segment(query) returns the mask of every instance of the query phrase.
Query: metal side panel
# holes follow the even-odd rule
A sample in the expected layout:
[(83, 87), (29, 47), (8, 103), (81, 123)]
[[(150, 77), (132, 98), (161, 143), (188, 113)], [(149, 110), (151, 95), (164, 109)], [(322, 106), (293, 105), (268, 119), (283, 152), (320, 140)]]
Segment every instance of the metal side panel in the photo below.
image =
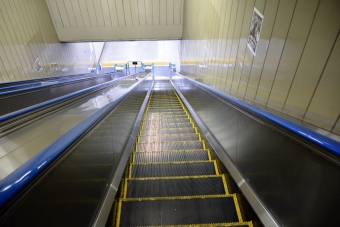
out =
[(154, 83), (153, 82), (150, 86), (146, 96), (145, 97), (143, 103), (137, 116), (132, 130), (128, 140), (125, 146), (113, 177), (109, 185), (109, 188), (107, 192), (104, 200), (96, 218), (92, 225), (95, 227), (100, 227), (105, 226), (110, 211), (121, 181), (126, 165), (128, 161), (135, 142), (145, 109), (150, 96), (151, 91)]
[(271, 213), (267, 209), (263, 204), (251, 187), (244, 178), (240, 172), (231, 159), (224, 150), (220, 144), (210, 132), (209, 130), (199, 117), (194, 109), (186, 99), (176, 85), (171, 81), (174, 88), (180, 97), (201, 130), (205, 137), (208, 141), (230, 173), (233, 178), (236, 182), (260, 219), (265, 226), (279, 226), (279, 225)]

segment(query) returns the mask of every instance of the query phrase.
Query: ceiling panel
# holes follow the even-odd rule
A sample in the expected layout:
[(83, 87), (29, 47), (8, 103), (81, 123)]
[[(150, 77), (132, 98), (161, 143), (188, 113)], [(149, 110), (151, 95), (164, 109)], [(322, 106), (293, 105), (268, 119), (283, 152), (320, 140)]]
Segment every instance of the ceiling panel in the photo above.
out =
[(67, 42), (84, 41), (93, 40), (91, 41), (114, 40), (169, 39), (180, 39), (182, 36), (182, 24), (183, 0), (71, 0), (46, 0), (57, 33), (60, 41)]
[(84, 24), (81, 11), (80, 8), (78, 0), (69, 1), (72, 3), (72, 6), (74, 14), (76, 21), (78, 27), (84, 27)]
[(137, 0), (130, 0), (130, 4), (132, 17), (133, 24), (134, 26), (138, 26), (140, 25), (139, 22), (139, 14), (138, 9)]
[(78, 27), (75, 16), (73, 11), (73, 7), (71, 1), (64, 1), (64, 4), (67, 14), (70, 24), (71, 27)]
[(153, 25), (159, 25), (160, 23), (160, 7), (159, 0), (152, 0), (153, 16)]
[(94, 9), (94, 4), (93, 0), (85, 0), (87, 8), (87, 11), (89, 16), (91, 27), (95, 27), (99, 25), (98, 24), (96, 16)]
[(137, 2), (138, 6), (137, 4), (138, 9), (139, 17), (140, 26), (144, 26), (146, 25), (146, 21), (145, 6), (145, 1), (143, 0), (138, 0)]
[(55, 27), (60, 28), (64, 27), (63, 26), (63, 25), (60, 15), (59, 10), (57, 6), (57, 4), (55, 0), (47, 0), (47, 4), (49, 5), (49, 9), (51, 17), (52, 17), (54, 22), (55, 22)]
[(66, 10), (64, 3), (64, 1), (62, 0), (56, 0), (58, 11), (59, 9), (59, 13), (62, 20), (63, 26), (64, 27), (70, 27), (70, 25)]
[(133, 25), (132, 20), (131, 10), (130, 1), (128, 0), (124, 0), (126, 1), (123, 1), (124, 14), (125, 22), (126, 26), (131, 26)]
[(126, 26), (125, 21), (124, 11), (123, 4), (123, 0), (115, 0), (116, 4), (116, 11), (118, 19), (118, 22), (119, 26)]
[[(83, 0), (80, 0), (78, 1), (81, 12), (81, 14), (84, 24), (85, 27), (91, 27), (91, 23), (89, 15), (87, 8), (87, 4), (85, 4)], [(81, 3), (83, 4), (80, 4)]]
[(105, 26), (112, 26), (110, 12), (109, 13), (109, 8), (108, 1), (106, 0), (99, 0), (101, 1), (101, 5), (102, 9), (104, 22)]
[(119, 25), (118, 20), (116, 5), (116, 2), (112, 0), (110, 1), (108, 1), (109, 9), (110, 16), (111, 20), (111, 26), (117, 26)]
[(104, 20), (102, 7), (101, 2), (101, 0), (93, 0), (94, 9), (97, 21), (98, 26), (105, 26)]
[(181, 12), (182, 4), (182, 0), (174, 0), (174, 25), (180, 25), (181, 23)]
[(145, 0), (145, 8), (146, 18), (146, 22), (147, 26), (152, 26), (153, 24), (153, 15), (152, 0)]
[(160, 2), (159, 1), (160, 5), (160, 10), (159, 8), (160, 14), (160, 25), (166, 25), (167, 23), (167, 4), (166, 0), (159, 0)]
[(174, 23), (174, 0), (167, 0), (166, 2), (167, 4), (166, 9), (167, 7), (167, 11), (166, 16), (167, 16), (166, 23), (168, 25), (173, 25)]

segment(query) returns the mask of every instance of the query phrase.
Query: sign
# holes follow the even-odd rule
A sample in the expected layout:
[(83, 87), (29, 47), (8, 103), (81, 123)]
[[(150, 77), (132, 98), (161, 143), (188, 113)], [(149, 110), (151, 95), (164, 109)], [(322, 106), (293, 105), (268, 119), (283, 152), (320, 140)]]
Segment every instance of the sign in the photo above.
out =
[(250, 26), (250, 29), (247, 41), (247, 45), (255, 57), (257, 49), (259, 40), (264, 16), (254, 7), (254, 9)]

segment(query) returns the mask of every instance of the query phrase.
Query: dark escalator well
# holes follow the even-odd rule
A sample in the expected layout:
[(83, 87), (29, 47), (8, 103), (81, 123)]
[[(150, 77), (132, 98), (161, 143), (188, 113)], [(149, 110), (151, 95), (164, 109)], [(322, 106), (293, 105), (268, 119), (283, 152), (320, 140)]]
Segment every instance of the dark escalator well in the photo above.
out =
[(142, 122), (134, 151), (131, 155), (130, 162), (126, 169), (125, 177), (122, 181), (120, 198), (117, 199), (113, 211), (113, 224), (108, 221), (107, 226), (161, 226), (165, 225), (230, 226), (253, 226), (252, 222), (244, 221), (236, 194), (230, 194), (226, 178), (214, 157), (213, 152), (207, 147), (190, 115), (168, 81), (156, 81)]

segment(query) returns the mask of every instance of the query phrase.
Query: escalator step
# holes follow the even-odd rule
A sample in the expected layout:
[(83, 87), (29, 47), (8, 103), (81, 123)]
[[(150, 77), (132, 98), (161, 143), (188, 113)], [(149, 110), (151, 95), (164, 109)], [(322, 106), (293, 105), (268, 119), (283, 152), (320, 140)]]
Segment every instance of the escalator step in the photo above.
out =
[(162, 124), (177, 123), (186, 123), (190, 122), (188, 118), (179, 118), (175, 117), (177, 118), (173, 118), (157, 119), (147, 119), (142, 123), (145, 125), (155, 124), (158, 125)]
[(156, 135), (150, 136), (152, 135), (146, 136), (140, 136), (140, 138), (139, 142), (142, 143), (151, 143), (162, 142), (181, 141), (190, 141), (199, 140), (199, 138), (198, 134), (192, 133), (190, 134), (179, 134), (161, 135)]
[(152, 135), (169, 134), (182, 134), (191, 133), (195, 133), (195, 129), (191, 127), (187, 127), (189, 128), (171, 128), (153, 129), (145, 129), (141, 131), (141, 135)]
[(204, 149), (203, 144), (201, 141), (174, 141), (176, 142), (172, 142), (152, 143), (139, 143), (138, 142), (136, 151), (138, 152), (153, 151), (160, 151), (179, 150), (189, 150), (200, 149)]
[(165, 163), (159, 164), (161, 163), (139, 164), (133, 164), (131, 174), (130, 172), (132, 178), (145, 177), (158, 177), (181, 176), (189, 176), (208, 175), (212, 175), (217, 174), (215, 168), (215, 163), (212, 161), (205, 161), (207, 162), (175, 163)]
[(180, 225), (200, 224), (217, 223), (238, 222), (239, 220), (235, 207), (234, 198), (231, 196), (224, 196), (226, 197), (208, 198), (199, 198), (168, 200), (151, 200), (129, 201), (122, 201), (121, 213), (120, 226), (135, 226)]
[(228, 194), (224, 187), (222, 176), (217, 177), (201, 178), (191, 178), (169, 179), (142, 180), (134, 179), (128, 181), (127, 192), (126, 197), (129, 198), (157, 197), (185, 196), (208, 195)]
[(170, 119), (176, 119), (183, 118), (188, 119), (188, 116), (185, 114), (178, 114), (176, 115), (151, 115), (146, 118), (148, 120), (161, 120), (165, 119), (163, 120)]
[(183, 123), (170, 123), (154, 124), (147, 124), (142, 126), (142, 129), (150, 129), (167, 128), (181, 128), (192, 127), (192, 125), (189, 120), (187, 122)]
[(176, 151), (168, 152), (164, 151), (158, 152), (137, 152), (133, 154), (134, 156), (134, 162), (137, 163), (158, 162), (171, 162), (188, 161), (209, 160), (208, 152), (205, 150), (195, 150), (191, 151)]

